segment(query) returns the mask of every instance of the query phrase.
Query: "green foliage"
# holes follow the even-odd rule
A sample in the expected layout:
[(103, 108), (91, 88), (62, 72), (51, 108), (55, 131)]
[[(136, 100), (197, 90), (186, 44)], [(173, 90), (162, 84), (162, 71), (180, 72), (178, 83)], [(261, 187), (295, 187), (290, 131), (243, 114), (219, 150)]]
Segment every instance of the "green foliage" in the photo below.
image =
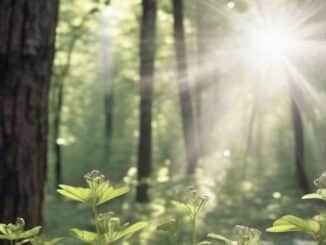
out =
[(120, 218), (114, 217), (112, 213), (99, 213), (97, 207), (106, 203), (113, 199), (114, 199), (125, 194), (129, 191), (129, 187), (124, 187), (116, 188), (112, 187), (103, 174), (97, 170), (93, 170), (85, 175), (84, 177), (89, 188), (74, 187), (66, 185), (60, 185), (59, 193), (64, 196), (72, 200), (86, 204), (92, 209), (96, 228), (96, 232), (82, 230), (75, 228), (70, 230), (71, 235), (77, 239), (82, 241), (88, 244), (101, 245), (111, 244), (119, 240), (126, 238), (143, 229), (147, 226), (147, 222), (140, 222), (130, 225), (121, 225)]
[[(169, 238), (164, 244), (170, 244), (174, 245), (181, 244), (204, 245), (214, 244), (214, 242), (220, 242), (229, 245), (257, 245), (261, 244), (261, 233), (259, 230), (239, 225), (235, 226), (233, 230), (234, 238), (230, 239), (224, 236), (214, 233), (209, 232), (204, 240), (197, 238), (199, 237), (197, 224), (201, 216), (208, 207), (208, 196), (199, 194), (192, 188), (187, 190), (178, 201), (174, 200), (169, 202), (173, 212), (169, 215), (173, 218), (168, 218), (168, 212), (162, 214), (166, 218), (162, 220), (157, 215), (155, 219), (150, 222), (148, 217), (143, 221), (130, 224), (121, 222), (122, 218), (117, 216), (112, 212), (100, 212), (99, 206), (107, 203), (127, 193), (129, 189), (126, 187), (114, 188), (101, 172), (94, 170), (84, 176), (88, 187), (76, 187), (65, 185), (60, 185), (58, 192), (68, 199), (81, 203), (93, 212), (94, 229), (88, 230), (77, 228), (71, 228), (70, 233), (72, 237), (86, 244), (99, 245), (104, 245), (113, 244), (131, 239), (132, 236), (141, 231), (145, 233), (151, 230), (155, 230), (154, 236), (159, 236), (160, 232), (167, 234)], [(326, 245), (326, 213), (322, 212), (320, 214), (311, 219), (303, 219), (295, 216), (289, 215), (284, 216), (274, 222), (272, 227), (267, 229), (268, 232), (301, 232), (307, 234), (321, 245)], [(53, 245), (61, 243), (62, 238), (57, 238), (50, 240), (46, 240), (40, 236), (40, 226), (25, 231), (25, 221), (19, 217), (14, 224), (0, 224), (0, 240), (9, 240), (11, 244)], [(318, 189), (317, 192), (325, 187), (326, 179), (325, 173), (314, 182)], [(185, 233), (182, 227), (190, 227)], [(186, 236), (186, 239), (181, 238), (182, 234)], [(307, 195), (311, 197), (312, 193)], [(317, 200), (321, 199), (317, 196)]]
[(75, 201), (81, 202), (86, 204), (92, 207), (96, 207), (116, 198), (129, 192), (129, 187), (113, 188), (109, 182), (105, 180), (105, 176), (98, 171), (95, 170), (85, 175), (85, 178), (89, 188), (76, 187), (65, 185), (61, 185), (58, 187), (62, 188), (57, 191), (64, 196)]
[(172, 201), (172, 205), (178, 210), (185, 213), (190, 219), (191, 227), (191, 232), (190, 230), (191, 238), (191, 243), (192, 245), (196, 245), (197, 243), (197, 224), (198, 218), (200, 214), (208, 200), (208, 196), (204, 195), (198, 195), (198, 194), (195, 189), (191, 189), (187, 194), (186, 192), (186, 198), (185, 202), (176, 201)]
[(38, 235), (41, 229), (41, 227), (39, 226), (29, 230), (24, 230), (25, 226), (25, 220), (21, 218), (17, 218), (16, 223), (14, 224), (0, 224), (0, 239), (15, 241), (26, 240), (26, 242), (32, 238)]
[[(98, 206), (102, 205), (125, 194), (129, 191), (129, 187), (114, 188), (100, 171), (94, 170), (85, 175), (85, 179), (88, 186), (87, 188), (79, 187), (75, 187), (67, 185), (60, 185), (59, 193), (69, 199), (85, 204), (92, 209), (96, 228), (96, 232), (74, 228), (70, 229), (70, 233), (73, 237), (86, 243), (86, 244), (103, 245), (111, 244), (119, 240), (126, 239), (148, 226), (148, 222), (138, 222), (132, 225), (124, 224), (122, 225), (119, 217), (115, 217), (112, 213), (98, 213)], [(24, 230), (25, 222), (22, 218), (18, 218), (15, 224), (0, 224), (0, 239), (4, 240), (8, 240), (13, 244), (22, 244), (29, 243), (33, 245), (53, 245), (59, 243), (62, 239), (58, 238), (48, 241), (39, 236), (41, 228), (40, 226), (28, 230)]]
[(10, 241), (10, 244), (16, 244), (18, 245), (22, 244), (43, 245), (54, 245), (58, 243), (58, 242), (62, 240), (61, 238), (58, 238), (48, 241), (45, 240), (39, 236), (41, 230), (41, 226), (38, 226), (31, 229), (25, 230), (25, 223), (24, 219), (20, 218), (17, 218), (15, 224), (0, 224), (0, 240), (6, 240)]
[[(317, 241), (319, 245), (323, 245), (326, 244), (326, 213), (323, 212), (311, 219), (303, 219), (295, 216), (289, 215), (284, 216), (280, 218), (273, 223), (273, 226), (267, 229), (268, 232), (301, 232), (307, 234)], [(326, 171), (318, 178), (314, 182), (318, 189), (315, 193), (308, 194), (304, 196), (303, 195), (303, 199), (315, 199), (319, 200), (326, 201), (325, 195), (326, 179)]]
[(243, 226), (237, 225), (234, 229), (234, 233), (236, 234), (237, 238), (237, 240), (231, 240), (223, 236), (214, 233), (210, 233), (209, 232), (208, 237), (214, 240), (220, 241), (227, 245), (235, 245), (233, 244), (242, 245), (259, 245), (260, 243), (260, 239), (261, 233), (259, 230)]

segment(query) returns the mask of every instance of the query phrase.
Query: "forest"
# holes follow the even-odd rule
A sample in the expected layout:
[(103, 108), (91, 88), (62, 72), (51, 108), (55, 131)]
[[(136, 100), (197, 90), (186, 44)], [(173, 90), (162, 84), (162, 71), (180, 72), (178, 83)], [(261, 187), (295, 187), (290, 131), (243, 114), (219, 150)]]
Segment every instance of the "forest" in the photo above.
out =
[(107, 245), (219, 245), (326, 245), (326, 0), (41, 0), (0, 0), (0, 245), (72, 245), (76, 244)]

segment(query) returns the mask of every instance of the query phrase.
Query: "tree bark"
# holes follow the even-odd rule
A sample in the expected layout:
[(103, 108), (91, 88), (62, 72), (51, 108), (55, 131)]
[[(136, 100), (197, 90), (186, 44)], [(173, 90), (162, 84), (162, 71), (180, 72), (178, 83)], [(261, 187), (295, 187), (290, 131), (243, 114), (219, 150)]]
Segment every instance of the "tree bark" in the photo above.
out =
[(44, 188), (46, 177), (47, 155), (47, 127), (48, 93), (54, 54), (55, 30), (57, 19), (58, 0), (1, 0), (0, 5), (0, 137), (0, 222), (13, 222), (16, 217), (22, 217), (26, 220), (28, 227), (42, 224), (42, 207), (44, 196)]
[(188, 79), (188, 74), (187, 51), (185, 38), (184, 21), (183, 8), (183, 4), (182, 0), (172, 0), (173, 2), (174, 31), (175, 45), (176, 56), (177, 62), (177, 77), (178, 91), (180, 100), (182, 121), (184, 138), (185, 143), (186, 157), (188, 165), (187, 168), (187, 175), (189, 176), (193, 174), (197, 166), (198, 156), (197, 158), (198, 150), (197, 134), (196, 125), (194, 119), (194, 114), (192, 102), (192, 96)]
[(138, 169), (138, 179), (139, 183), (137, 187), (136, 198), (138, 202), (149, 202), (148, 187), (146, 180), (150, 177), (151, 169), (151, 159), (152, 129), (151, 125), (152, 121), (153, 86), (154, 79), (155, 59), (155, 51), (156, 47), (155, 43), (156, 37), (157, 0), (143, 0), (142, 3), (143, 13), (141, 25), (140, 56), (140, 130), (138, 156), (138, 161), (137, 165)]

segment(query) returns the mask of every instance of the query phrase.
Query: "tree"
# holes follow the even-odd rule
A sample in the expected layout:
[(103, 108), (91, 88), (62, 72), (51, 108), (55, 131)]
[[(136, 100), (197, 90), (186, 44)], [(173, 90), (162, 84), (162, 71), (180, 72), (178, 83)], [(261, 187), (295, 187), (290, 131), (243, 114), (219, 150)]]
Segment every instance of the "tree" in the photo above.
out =
[(304, 126), (300, 108), (298, 102), (299, 91), (296, 83), (293, 80), (290, 85), (291, 93), (291, 109), (292, 121), (294, 137), (294, 159), (298, 184), (302, 191), (306, 193), (310, 193), (310, 188), (308, 179), (306, 175), (304, 167), (305, 155), (304, 132)]
[(206, 71), (203, 72), (199, 67), (206, 67), (207, 51), (207, 39), (205, 42), (205, 33), (206, 35), (205, 29), (206, 25), (205, 21), (205, 17), (202, 13), (207, 10), (204, 5), (203, 1), (199, 0), (196, 0), (196, 24), (197, 32), (196, 30), (197, 52), (197, 58), (198, 66), (196, 83), (195, 96), (194, 95), (195, 103), (196, 115), (199, 149), (198, 156), (203, 154), (204, 143), (205, 141), (203, 135), (203, 116), (202, 105), (203, 103), (202, 98), (203, 86), (207, 81)]
[(64, 103), (64, 98), (65, 82), (70, 73), (72, 56), (77, 42), (81, 38), (83, 29), (85, 24), (93, 15), (99, 11), (99, 8), (96, 7), (87, 12), (81, 19), (81, 21), (78, 25), (70, 26), (71, 40), (70, 38), (67, 45), (66, 56), (66, 60), (63, 69), (53, 75), (53, 86), (51, 87), (52, 99), (53, 103), (51, 112), (53, 116), (53, 145), (55, 160), (55, 187), (56, 189), (61, 182), (62, 184), (62, 146), (59, 140), (61, 134), (62, 114), (63, 107)]
[(136, 200), (139, 202), (149, 202), (148, 189), (148, 185), (145, 180), (150, 177), (151, 169), (152, 129), (151, 125), (152, 121), (153, 88), (155, 60), (155, 53), (156, 47), (155, 43), (156, 37), (156, 29), (157, 7), (156, 0), (142, 0), (142, 7), (143, 11), (141, 23), (140, 52), (140, 129), (139, 127), (140, 134), (139, 138), (138, 161), (137, 168), (138, 166), (138, 179), (139, 183), (137, 187)]
[(192, 175), (196, 169), (198, 158), (198, 149), (197, 134), (196, 125), (194, 121), (194, 112), (192, 102), (192, 96), (188, 79), (188, 74), (187, 51), (185, 37), (184, 23), (183, 8), (183, 4), (182, 0), (173, 0), (174, 33), (175, 43), (175, 48), (177, 63), (177, 76), (178, 92), (180, 100), (182, 122), (186, 153), (186, 159), (188, 163), (187, 172), (188, 175)]
[(42, 223), (42, 207), (44, 196), (43, 190), (45, 185), (47, 164), (47, 120), (49, 84), (54, 54), (55, 32), (57, 19), (58, 1), (54, 0), (35, 1), (37, 0), (19, 1), (4, 0), (0, 2), (0, 74), (1, 80), (0, 93), (0, 222), (13, 222), (15, 217), (19, 216), (24, 218), (29, 226), (34, 226)]
[[(105, 126), (104, 124), (105, 132), (105, 145), (106, 143), (104, 157), (105, 164), (110, 164), (111, 147), (113, 132), (114, 107), (113, 78), (113, 73), (113, 45), (112, 38), (107, 32), (103, 32), (100, 37), (101, 43), (100, 47), (101, 55), (101, 64), (100, 68), (101, 72), (101, 79), (103, 84), (104, 98), (104, 108)], [(114, 28), (114, 25), (112, 24), (114, 16), (110, 14), (102, 14), (101, 26), (105, 31), (108, 27), (109, 30)]]

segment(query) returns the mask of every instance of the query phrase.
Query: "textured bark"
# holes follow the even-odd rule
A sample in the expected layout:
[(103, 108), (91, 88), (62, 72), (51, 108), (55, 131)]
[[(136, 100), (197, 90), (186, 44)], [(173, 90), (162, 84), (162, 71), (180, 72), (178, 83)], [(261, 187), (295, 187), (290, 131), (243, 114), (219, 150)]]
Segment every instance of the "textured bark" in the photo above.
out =
[(0, 0), (0, 7), (0, 140), (0, 222), (12, 222), (18, 215), (26, 220), (28, 227), (42, 224), (42, 207), (44, 196), (43, 191), (46, 177), (47, 149), (47, 121), (48, 91), (54, 52), (55, 30), (58, 4), (58, 0)]
[(154, 79), (155, 55), (156, 26), (157, 10), (157, 0), (143, 0), (142, 5), (143, 9), (143, 13), (141, 26), (140, 57), (140, 130), (138, 157), (138, 179), (139, 183), (137, 188), (136, 199), (139, 202), (147, 202), (149, 201), (147, 178), (150, 177), (151, 169), (152, 129), (151, 125), (152, 121), (153, 86)]
[(183, 5), (182, 0), (173, 0), (174, 33), (176, 57), (177, 61), (177, 77), (178, 91), (180, 100), (182, 121), (184, 138), (186, 151), (186, 156), (188, 165), (187, 168), (187, 174), (192, 175), (195, 171), (197, 164), (198, 145), (196, 134), (197, 134), (196, 125), (194, 121), (194, 114), (192, 102), (192, 96), (188, 79), (187, 49), (186, 46), (184, 26)]

